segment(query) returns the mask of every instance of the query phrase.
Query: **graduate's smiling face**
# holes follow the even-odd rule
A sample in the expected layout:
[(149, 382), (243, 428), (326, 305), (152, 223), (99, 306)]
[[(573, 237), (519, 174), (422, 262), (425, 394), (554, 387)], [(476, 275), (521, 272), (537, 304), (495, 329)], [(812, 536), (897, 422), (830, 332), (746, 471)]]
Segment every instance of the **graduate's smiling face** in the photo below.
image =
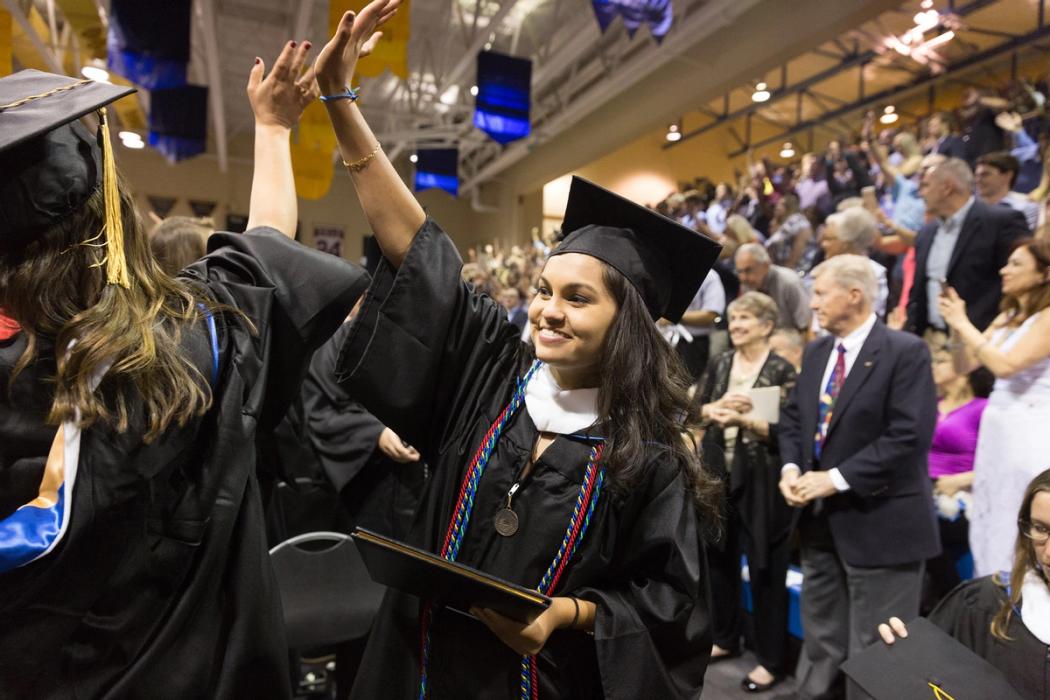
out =
[(617, 303), (604, 282), (604, 264), (592, 256), (576, 253), (554, 255), (548, 260), (536, 285), (537, 293), (529, 308), (531, 335), (537, 358), (550, 366), (560, 386), (565, 389), (596, 386), (604, 343), (618, 311)]
[(1050, 528), (1050, 490), (1036, 493), (1031, 503), (1028, 520), (1030, 524), (1030, 533), (1038, 536), (1032, 538), (1032, 545), (1034, 549), (1034, 555), (1041, 568), (1045, 578), (1050, 582), (1050, 539), (1045, 540), (1041, 539)]

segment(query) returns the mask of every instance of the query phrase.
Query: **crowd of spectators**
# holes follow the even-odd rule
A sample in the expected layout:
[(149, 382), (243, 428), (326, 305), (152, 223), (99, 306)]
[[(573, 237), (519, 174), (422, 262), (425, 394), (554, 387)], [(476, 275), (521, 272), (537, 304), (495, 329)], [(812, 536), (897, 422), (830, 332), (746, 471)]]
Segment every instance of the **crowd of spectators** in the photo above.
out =
[[(925, 341), (920, 379), (912, 374), (907, 392), (887, 389), (888, 409), (909, 416), (927, 485), (925, 510), (940, 523), (932, 535), (942, 553), (917, 564), (928, 573), (922, 609), (927, 611), (953, 589), (972, 549), (976, 576), (1011, 570), (1016, 515), (1027, 483), (1047, 466), (1050, 405), (1050, 305), (1050, 229), (1046, 213), (1050, 188), (1050, 150), (1041, 98), (1026, 84), (1004, 97), (969, 88), (958, 111), (937, 111), (917, 123), (879, 131), (870, 112), (854, 133), (830, 142), (824, 151), (804, 154), (798, 163), (753, 162), (735, 183), (698, 179), (651, 206), (660, 213), (723, 243), (723, 254), (678, 327), (662, 323), (665, 338), (675, 345), (697, 382), (697, 405), (709, 427), (701, 439), (706, 461), (727, 483), (727, 535), (709, 550), (715, 605), (715, 659), (735, 655), (740, 647), (739, 576), (734, 572), (741, 553), (748, 555), (755, 619), (749, 641), (760, 663), (742, 682), (755, 693), (775, 685), (785, 674), (782, 579), (792, 520), (784, 503), (773, 501), (785, 441), (775, 421), (754, 417), (750, 391), (764, 386), (781, 386), (783, 403), (795, 383), (828, 393), (836, 376), (830, 359), (824, 376), (808, 378), (804, 358), (829, 335), (854, 344), (847, 374), (865, 337), (875, 338), (868, 320)], [(554, 241), (537, 240), (528, 248), (472, 250), (463, 276), (498, 299), (524, 329), (531, 284)], [(853, 335), (835, 333), (827, 311), (835, 304), (814, 294), (815, 274), (842, 255), (831, 278), (857, 293)], [(840, 660), (877, 636), (873, 623), (865, 630), (850, 629), (840, 653), (806, 647), (798, 673), (800, 690), (825, 682), (813, 653)], [(848, 550), (849, 589), (852, 597), (856, 568), (922, 556), (933, 549), (913, 546), (910, 555), (893, 538), (880, 542), (878, 551)], [(846, 479), (835, 468), (834, 485), (823, 496), (839, 510)], [(926, 401), (938, 407), (925, 436), (922, 415), (908, 412)], [(803, 533), (803, 570), (831, 566), (808, 549)], [(897, 614), (900, 599), (866, 610), (867, 615)], [(900, 488), (899, 476), (890, 476), (880, 490)], [(891, 415), (884, 430), (898, 429)]]

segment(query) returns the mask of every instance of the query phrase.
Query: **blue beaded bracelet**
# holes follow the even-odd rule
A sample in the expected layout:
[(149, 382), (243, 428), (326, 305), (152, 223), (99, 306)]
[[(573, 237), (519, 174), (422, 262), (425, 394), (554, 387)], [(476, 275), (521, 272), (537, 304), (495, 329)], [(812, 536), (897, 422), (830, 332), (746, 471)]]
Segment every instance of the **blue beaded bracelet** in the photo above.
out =
[(356, 102), (358, 100), (360, 93), (360, 88), (352, 88), (346, 85), (345, 92), (333, 95), (326, 96), (322, 95), (319, 99), (323, 102), (326, 102), (335, 100), (348, 99), (352, 102)]

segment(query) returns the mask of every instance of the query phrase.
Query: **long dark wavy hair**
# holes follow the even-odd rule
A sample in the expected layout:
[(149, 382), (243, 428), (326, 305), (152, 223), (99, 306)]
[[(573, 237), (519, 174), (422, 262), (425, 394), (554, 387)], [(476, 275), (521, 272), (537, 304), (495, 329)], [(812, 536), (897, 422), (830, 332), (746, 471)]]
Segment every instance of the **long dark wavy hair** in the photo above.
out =
[[(1031, 507), (1037, 493), (1050, 492), (1050, 468), (1036, 476), (1027, 486), (1018, 515), (1018, 530), (1014, 547), (1013, 567), (1010, 573), (1009, 584), (1009, 594), (991, 623), (991, 634), (997, 638), (1006, 641), (1011, 639), (1008, 635), (1008, 629), (1015, 609), (1020, 609), (1022, 588), (1024, 578), (1029, 570), (1038, 572), (1046, 585), (1050, 586), (1050, 582), (1043, 576), (1033, 541), (1024, 535), (1024, 528), (1028, 526), (1031, 515)], [(1005, 584), (997, 575), (994, 579), (1001, 586)]]
[[(1050, 280), (1029, 291), (1026, 298), (1004, 294), (1000, 304), (1000, 310), (1006, 314), (1008, 324), (1019, 325), (1029, 317), (1050, 307)], [(1044, 274), (1050, 269), (1050, 240), (1043, 238), (1025, 238), (1015, 242), (1012, 251), (1024, 248), (1032, 255), (1036, 262), (1036, 270)]]
[(663, 450), (683, 469), (690, 489), (697, 503), (708, 537), (716, 537), (720, 531), (721, 482), (705, 470), (690, 438), (684, 437), (699, 424), (696, 415), (689, 410), (690, 400), (688, 393), (691, 380), (678, 355), (659, 333), (640, 294), (624, 276), (612, 267), (603, 264), (603, 281), (618, 305), (618, 311), (606, 338), (601, 357), (601, 380), (598, 393), (599, 421), (608, 426), (603, 461), (613, 477), (614, 487), (628, 490), (640, 479), (653, 447)]
[[(163, 271), (154, 258), (127, 186), (120, 184), (125, 253), (131, 287), (107, 284), (106, 277), (104, 235), (91, 242), (105, 225), (103, 187), (99, 187), (80, 208), (20, 248), (0, 248), (0, 307), (23, 328), (28, 345), (12, 373), (11, 381), (38, 356), (41, 338), (54, 342), (57, 372), (54, 378), (54, 396), (48, 422), (77, 421), (82, 428), (101, 421), (121, 432), (127, 431), (133, 405), (142, 402), (149, 425), (143, 439), (149, 443), (174, 423), (180, 425), (208, 410), (212, 399), (209, 383), (183, 353), (179, 343), (183, 328), (199, 321), (199, 303), (216, 310), (220, 308), (186, 281), (174, 279)], [(104, 372), (102, 383), (93, 389), (92, 378)]]

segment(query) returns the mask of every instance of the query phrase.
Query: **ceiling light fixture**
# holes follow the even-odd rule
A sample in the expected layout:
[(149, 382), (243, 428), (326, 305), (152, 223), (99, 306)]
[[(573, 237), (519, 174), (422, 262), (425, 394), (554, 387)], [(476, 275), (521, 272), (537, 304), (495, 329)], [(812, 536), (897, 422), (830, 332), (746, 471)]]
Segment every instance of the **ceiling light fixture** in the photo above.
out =
[(409, 160), (412, 164), (416, 164), (418, 161), (418, 156), (415, 152), (409, 156)]
[(794, 157), (796, 153), (793, 146), (791, 142), (784, 143), (779, 155), (780, 157), (785, 159), (789, 159)]
[(751, 98), (754, 102), (759, 103), (764, 102), (770, 99), (771, 95), (766, 82), (758, 82), (755, 86), (755, 88)]
[(894, 105), (885, 106), (883, 114), (880, 117), (880, 123), (887, 125), (892, 124), (898, 121), (899, 116), (895, 111)]
[(665, 136), (666, 140), (670, 142), (676, 142), (682, 139), (681, 127), (679, 122), (676, 122), (669, 125), (668, 130)]
[(470, 89), (470, 94), (475, 97), (479, 94), (479, 89), (477, 85), (473, 85)]

